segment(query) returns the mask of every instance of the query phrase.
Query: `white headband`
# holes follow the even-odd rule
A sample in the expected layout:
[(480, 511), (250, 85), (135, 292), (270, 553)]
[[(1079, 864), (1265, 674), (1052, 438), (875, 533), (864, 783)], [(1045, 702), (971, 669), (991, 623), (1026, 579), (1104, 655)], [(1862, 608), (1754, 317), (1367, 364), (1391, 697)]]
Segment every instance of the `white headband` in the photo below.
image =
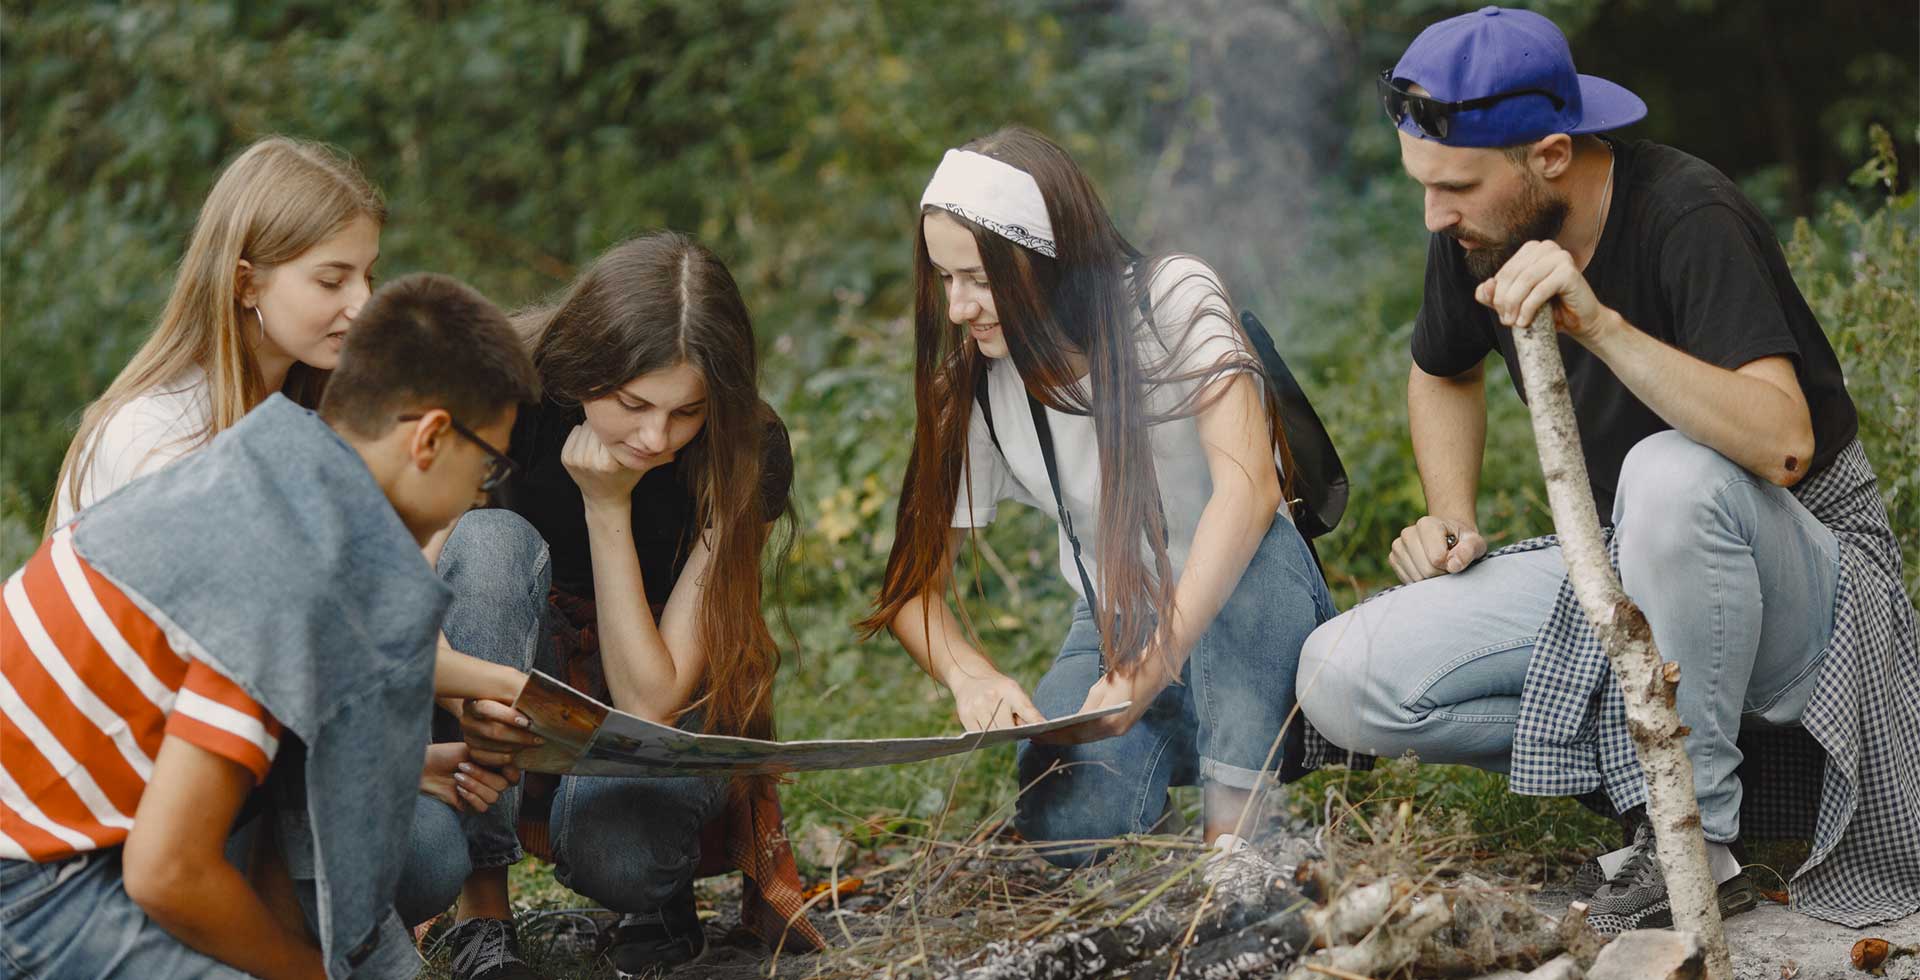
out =
[(1006, 163), (972, 151), (948, 149), (922, 196), (921, 208), (936, 207), (976, 223), (1013, 242), (1051, 258), (1056, 256), (1054, 235), (1043, 196), (1032, 175)]

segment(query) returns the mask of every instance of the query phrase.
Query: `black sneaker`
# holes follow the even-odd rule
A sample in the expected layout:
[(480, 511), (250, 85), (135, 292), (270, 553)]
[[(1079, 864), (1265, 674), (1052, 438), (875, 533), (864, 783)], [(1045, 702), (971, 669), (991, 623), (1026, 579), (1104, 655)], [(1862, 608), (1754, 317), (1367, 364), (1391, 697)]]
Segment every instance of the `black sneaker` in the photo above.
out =
[[(1650, 826), (1637, 829), (1632, 853), (1616, 874), (1600, 885), (1589, 902), (1588, 922), (1598, 935), (1609, 936), (1636, 929), (1672, 927), (1672, 915), (1669, 898), (1655, 851), (1654, 833)], [(1720, 914), (1725, 919), (1757, 907), (1760, 895), (1751, 878), (1743, 871), (1719, 885), (1717, 891)]]
[(452, 950), (450, 973), (453, 980), (545, 980), (522, 959), (515, 929), (511, 921), (491, 918), (473, 918), (457, 924), (449, 932), (444, 940)]
[(624, 914), (612, 932), (605, 955), (622, 980), (660, 976), (677, 967), (697, 962), (706, 955), (708, 948), (704, 929), (698, 918), (691, 882), (661, 907), (648, 912)]
[[(1576, 871), (1569, 885), (1578, 900), (1590, 900), (1607, 878), (1598, 856), (1586, 860)], [(1631, 847), (1637, 840), (1642, 828), (1650, 827), (1644, 804), (1630, 809), (1618, 817), (1621, 829), (1621, 847)]]

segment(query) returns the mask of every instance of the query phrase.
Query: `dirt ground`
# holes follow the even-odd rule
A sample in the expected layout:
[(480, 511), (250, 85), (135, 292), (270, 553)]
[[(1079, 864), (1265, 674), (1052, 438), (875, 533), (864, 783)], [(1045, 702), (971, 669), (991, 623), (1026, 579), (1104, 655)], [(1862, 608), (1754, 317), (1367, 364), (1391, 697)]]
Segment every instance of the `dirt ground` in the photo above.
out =
[[(1763, 903), (1759, 908), (1726, 921), (1737, 980), (1864, 980), (1869, 975), (1850, 967), (1850, 948), (1860, 939), (1874, 936), (1910, 945), (1920, 945), (1920, 914), (1858, 931), (1795, 913), (1780, 904)], [(749, 939), (731, 942), (721, 936), (725, 928), (717, 921), (708, 925), (713, 945), (704, 962), (672, 973), (675, 980), (765, 980), (769, 975), (769, 957), (765, 950)], [(827, 956), (783, 956), (773, 975), (780, 978), (803, 978), (823, 972), (832, 975), (842, 972), (833, 968)], [(1884, 975), (1892, 980), (1920, 980), (1920, 957), (1903, 957), (1888, 964)], [(884, 930), (875, 916), (851, 912), (844, 914), (850, 931), (861, 939)], [(1534, 904), (1557, 915), (1572, 895), (1550, 891), (1537, 894)], [(843, 938), (828, 915), (814, 917), (832, 942)], [(1484, 980), (1518, 980), (1520, 973), (1491, 974)], [(902, 944), (905, 959), (911, 941)]]
[[(738, 928), (739, 880), (729, 877), (702, 882), (701, 895), (711, 951), (704, 961), (672, 972), (674, 980), (847, 980), (891, 973), (889, 966), (907, 968), (902, 975), (947, 974), (957, 966), (972, 965), (986, 938), (1010, 936), (1005, 914), (976, 899), (1015, 892), (1068, 887), (1058, 894), (1097, 894), (1106, 875), (1121, 878), (1122, 892), (1140, 885), (1113, 868), (1069, 875), (1034, 860), (997, 865), (986, 875), (962, 872), (946, 884), (942, 900), (914, 908), (893, 899), (908, 882), (895, 875), (869, 877), (869, 888), (844, 900), (837, 915), (823, 906), (809, 915), (833, 948), (817, 955), (783, 955), (774, 963), (764, 946)], [(1783, 905), (1767, 902), (1726, 922), (1737, 980), (1852, 980), (1869, 976), (1850, 967), (1850, 949), (1861, 938), (1878, 937), (1900, 944), (1920, 946), (1920, 913), (1863, 930), (1850, 929), (1790, 911)], [(552, 911), (522, 919), (522, 938), (535, 962), (564, 980), (601, 980), (613, 974), (595, 953), (593, 936), (616, 917), (604, 911)], [(1574, 894), (1563, 886), (1530, 892), (1531, 904), (1551, 916), (1563, 913)], [(1920, 980), (1920, 957), (1908, 956), (1889, 962), (1884, 975), (1899, 980)], [(1488, 871), (1490, 878), (1509, 884), (1540, 881), (1537, 870), (1511, 878)], [(1177, 907), (1192, 897), (1178, 888), (1162, 897)], [(989, 879), (1001, 883), (976, 896), (977, 886)], [(1515, 980), (1521, 973), (1495, 974), (1484, 980)], [(1548, 880), (1564, 880), (1562, 873), (1548, 872)], [(443, 971), (444, 952), (435, 963)], [(1172, 852), (1159, 860), (1176, 860)]]
[[(1857, 930), (1792, 912), (1782, 905), (1765, 901), (1757, 908), (1725, 922), (1737, 980), (1821, 980), (1869, 977), (1850, 965), (1850, 952), (1856, 941), (1873, 936), (1910, 945), (1920, 945), (1920, 913), (1889, 923)], [(1899, 980), (1920, 980), (1920, 958), (1904, 957), (1888, 963), (1885, 976)], [(1544, 890), (1535, 899), (1536, 906), (1557, 915), (1572, 897), (1570, 892)]]

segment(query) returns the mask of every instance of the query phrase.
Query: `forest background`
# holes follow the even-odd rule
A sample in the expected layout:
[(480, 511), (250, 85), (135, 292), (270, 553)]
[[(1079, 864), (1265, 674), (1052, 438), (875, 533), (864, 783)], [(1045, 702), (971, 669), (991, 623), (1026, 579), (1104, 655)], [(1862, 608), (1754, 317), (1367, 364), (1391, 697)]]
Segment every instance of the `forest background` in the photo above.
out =
[[(328, 141), (352, 154), (391, 201), (379, 273), (437, 270), (465, 278), (508, 307), (541, 299), (614, 241), (658, 227), (695, 232), (731, 265), (757, 321), (767, 395), (792, 429), (798, 541), (774, 588), (791, 627), (779, 696), (781, 734), (809, 738), (926, 734), (955, 728), (950, 700), (886, 638), (859, 643), (848, 625), (865, 612), (884, 565), (911, 426), (910, 249), (919, 191), (945, 148), (1013, 121), (1050, 133), (1091, 171), (1125, 234), (1146, 249), (1195, 252), (1219, 268), (1239, 305), (1259, 312), (1330, 427), (1354, 481), (1353, 505), (1320, 551), (1342, 607), (1390, 582), (1385, 546), (1424, 506), (1405, 431), (1404, 382), (1426, 246), (1417, 187), (1399, 171), (1396, 142), (1374, 99), (1373, 78), (1425, 24), (1468, 7), (1431, 0), (900, 0), (704, 0), (531, 4), (492, 0), (7, 3), (0, 10), (0, 302), (0, 560), (15, 568), (35, 546), (57, 468), (78, 417), (152, 328), (199, 205), (220, 167), (250, 140), (275, 131)], [(1798, 0), (1539, 0), (1530, 4), (1566, 28), (1581, 70), (1625, 83), (1647, 99), (1649, 118), (1622, 133), (1681, 146), (1731, 174), (1775, 222), (1801, 285), (1840, 352), (1916, 595), (1920, 593), (1920, 229), (1911, 185), (1920, 112), (1914, 7), (1876, 0), (1821, 3), (1817, 26)], [(1012, 795), (1010, 751), (951, 763), (803, 777), (785, 790), (792, 830), (981, 819)], [(1068, 601), (1044, 515), (1018, 511), (984, 535), (973, 616), (1002, 668), (1031, 685), (1066, 630)], [(1543, 531), (1549, 523), (1525, 411), (1496, 369), (1481, 516), (1495, 546)], [(1458, 804), (1492, 837), (1541, 845), (1541, 811), (1501, 793), (1499, 778), (1435, 769), (1418, 786), (1439, 806)]]

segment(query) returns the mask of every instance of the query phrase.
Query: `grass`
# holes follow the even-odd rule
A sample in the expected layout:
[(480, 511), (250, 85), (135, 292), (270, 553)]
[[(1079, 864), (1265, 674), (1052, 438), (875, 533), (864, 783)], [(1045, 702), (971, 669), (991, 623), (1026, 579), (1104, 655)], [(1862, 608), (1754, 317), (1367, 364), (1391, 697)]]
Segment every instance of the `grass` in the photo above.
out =
[[(896, 893), (903, 873), (923, 885), (942, 873), (942, 856), (965, 845), (976, 846), (1010, 812), (1016, 789), (1011, 746), (919, 765), (800, 774), (781, 791), (789, 830), (807, 884), (826, 880), (837, 844), (842, 876), (905, 863), (909, 870), (871, 881), (870, 887)], [(1453, 857), (1536, 883), (1564, 880), (1585, 857), (1617, 845), (1616, 826), (1569, 800), (1520, 797), (1507, 793), (1505, 777), (1461, 767), (1423, 766), (1396, 759), (1365, 773), (1334, 771), (1316, 774), (1289, 788), (1283, 806), (1292, 820), (1319, 825), (1328, 812), (1344, 813), (1344, 832), (1364, 838), (1366, 828), (1391, 824), (1403, 803), (1455, 843)], [(785, 663), (778, 695), (782, 738), (841, 738), (944, 733), (956, 727), (950, 697), (887, 638), (861, 644), (852, 640), (838, 609), (800, 607), (792, 611), (795, 634), (839, 637)], [(1027, 888), (1035, 895), (1080, 895), (1104, 887), (1122, 910), (1163, 879), (1126, 876), (1162, 866), (1179, 842), (1166, 838), (1123, 847), (1112, 869), (1073, 876), (1016, 864), (971, 867), (945, 888), (955, 894)], [(539, 966), (566, 980), (611, 977), (568, 929), (573, 918), (552, 913), (588, 904), (552, 879), (551, 867), (530, 858), (512, 871), (515, 906), (539, 917), (525, 935), (529, 954)], [(1046, 637), (1046, 623), (1065, 623), (1068, 606), (1064, 596), (1045, 596), (983, 609), (982, 635), (1007, 671), (1031, 685), (1053, 655), (1050, 646), (1015, 647), (1021, 637)], [(823, 957), (786, 958), (799, 975), (860, 975), (889, 949), (903, 959), (917, 956), (868, 933), (906, 927), (868, 922), (919, 913), (897, 910), (889, 916), (861, 917), (866, 933), (841, 934), (822, 926), (837, 952)], [(735, 914), (737, 886), (732, 879), (710, 879), (698, 888), (703, 909), (724, 923)], [(733, 950), (734, 964), (706, 976), (768, 975), (765, 952)], [(1198, 822), (1198, 792), (1183, 788), (1174, 795), (1186, 823)], [(958, 908), (943, 907), (940, 934), (948, 942)], [(441, 950), (430, 975), (443, 977), (447, 953)], [(1010, 908), (1018, 904), (1016, 896), (992, 900)]]

